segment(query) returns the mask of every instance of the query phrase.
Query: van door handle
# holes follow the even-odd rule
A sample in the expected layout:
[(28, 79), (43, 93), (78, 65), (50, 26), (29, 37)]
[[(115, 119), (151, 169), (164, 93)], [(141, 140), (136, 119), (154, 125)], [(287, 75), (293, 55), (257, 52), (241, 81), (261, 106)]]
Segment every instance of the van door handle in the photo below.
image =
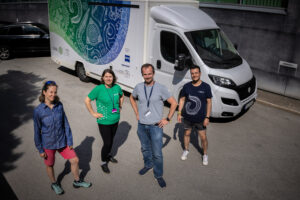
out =
[(161, 61), (159, 60), (157, 60), (157, 65), (156, 63), (157, 69), (161, 69)]

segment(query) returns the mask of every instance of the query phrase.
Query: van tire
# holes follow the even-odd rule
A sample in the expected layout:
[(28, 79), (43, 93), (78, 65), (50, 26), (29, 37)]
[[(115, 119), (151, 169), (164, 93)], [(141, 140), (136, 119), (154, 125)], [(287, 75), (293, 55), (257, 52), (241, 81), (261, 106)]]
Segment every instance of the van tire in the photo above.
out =
[(78, 62), (76, 65), (76, 71), (77, 75), (82, 82), (89, 82), (90, 80), (90, 79), (86, 74), (86, 72), (83, 64)]
[(9, 47), (4, 46), (0, 46), (0, 59), (3, 60), (8, 60), (11, 56), (11, 52)]

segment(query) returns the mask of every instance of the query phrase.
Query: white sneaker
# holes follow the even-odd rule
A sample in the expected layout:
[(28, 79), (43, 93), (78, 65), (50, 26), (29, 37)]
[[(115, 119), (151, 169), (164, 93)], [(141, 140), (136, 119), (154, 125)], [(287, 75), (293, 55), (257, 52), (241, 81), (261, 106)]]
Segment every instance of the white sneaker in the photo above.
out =
[(189, 152), (188, 150), (184, 150), (182, 156), (181, 155), (181, 160), (186, 160), (187, 158), (187, 154), (188, 156)]
[(203, 165), (208, 165), (208, 156), (207, 155), (203, 155)]

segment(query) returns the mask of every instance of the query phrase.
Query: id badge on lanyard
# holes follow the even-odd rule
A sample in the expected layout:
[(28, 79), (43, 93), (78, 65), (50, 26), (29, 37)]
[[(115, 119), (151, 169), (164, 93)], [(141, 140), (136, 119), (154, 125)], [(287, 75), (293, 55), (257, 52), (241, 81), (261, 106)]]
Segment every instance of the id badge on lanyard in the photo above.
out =
[(150, 104), (150, 99), (153, 91), (154, 83), (153, 86), (151, 88), (149, 96), (149, 98), (148, 98), (146, 90), (146, 87), (144, 83), (144, 89), (145, 95), (147, 102), (147, 109), (145, 113), (144, 114), (145, 117), (149, 116), (151, 113), (149, 106)]

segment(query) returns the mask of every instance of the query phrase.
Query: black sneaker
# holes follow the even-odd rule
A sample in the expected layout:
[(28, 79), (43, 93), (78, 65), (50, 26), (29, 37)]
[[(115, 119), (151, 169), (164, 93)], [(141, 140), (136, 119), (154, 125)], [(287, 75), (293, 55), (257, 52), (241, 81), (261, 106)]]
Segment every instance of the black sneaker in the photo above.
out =
[(145, 167), (143, 168), (142, 168), (139, 172), (140, 175), (144, 175), (145, 174), (151, 169), (153, 168), (149, 168)]
[(118, 163), (118, 162), (115, 158), (111, 157), (109, 157), (109, 161), (113, 163)]
[(159, 185), (161, 188), (166, 187), (166, 183), (164, 179), (162, 178), (164, 177), (159, 177), (161, 178), (157, 178), (157, 181)]
[(107, 163), (102, 165), (101, 166), (101, 167), (104, 173), (105, 173), (109, 174), (110, 172), (109, 168), (108, 167)]

